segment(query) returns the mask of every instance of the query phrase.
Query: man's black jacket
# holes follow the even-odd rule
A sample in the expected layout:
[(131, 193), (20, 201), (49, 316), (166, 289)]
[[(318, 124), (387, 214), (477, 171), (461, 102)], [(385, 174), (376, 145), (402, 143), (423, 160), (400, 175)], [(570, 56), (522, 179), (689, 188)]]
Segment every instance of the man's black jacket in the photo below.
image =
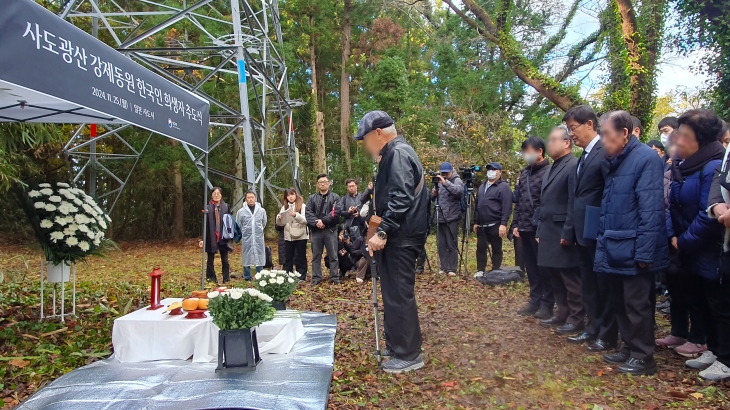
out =
[(306, 209), (305, 216), (310, 229), (316, 232), (321, 230), (316, 226), (316, 220), (321, 219), (326, 228), (332, 230), (336, 228), (340, 220), (340, 197), (335, 193), (330, 191), (324, 196), (319, 192), (310, 196), (306, 204)]
[(500, 178), (496, 181), (485, 191), (487, 184), (486, 180), (478, 189), (476, 197), (475, 213), (474, 224), (481, 225), (497, 224), (507, 226), (512, 213), (512, 191), (509, 184)]
[(410, 246), (421, 246), (425, 244), (428, 226), (429, 193), (425, 183), (421, 184), (420, 189), (416, 192), (423, 175), (423, 168), (417, 155), (413, 149), (402, 136), (398, 136), (389, 142), (382, 150), (377, 181), (374, 188), (375, 210), (377, 215), (382, 217), (382, 222), (380, 226), (388, 235), (387, 246), (395, 247)]

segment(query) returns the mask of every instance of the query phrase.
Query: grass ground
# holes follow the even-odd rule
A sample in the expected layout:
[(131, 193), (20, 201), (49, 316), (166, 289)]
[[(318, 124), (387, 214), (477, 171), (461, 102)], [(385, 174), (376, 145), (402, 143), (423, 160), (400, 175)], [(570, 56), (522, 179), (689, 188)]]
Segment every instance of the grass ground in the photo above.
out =
[[(683, 367), (683, 360), (667, 350), (656, 353), (659, 371), (655, 376), (634, 378), (618, 374), (615, 367), (604, 363), (599, 355), (587, 354), (582, 347), (566, 344), (564, 339), (539, 326), (534, 319), (519, 317), (514, 313), (525, 301), (527, 289), (523, 283), (501, 288), (487, 288), (466, 277), (445, 277), (427, 273), (418, 278), (416, 287), (424, 345), (426, 366), (416, 373), (394, 376), (378, 372), (372, 353), (375, 348), (370, 284), (358, 285), (352, 279), (338, 286), (325, 284), (316, 288), (301, 285), (288, 303), (288, 307), (338, 314), (334, 370), (329, 409), (382, 408), (405, 409), (537, 409), (651, 409), (668, 408), (713, 409), (730, 408), (728, 385), (705, 382)], [(105, 259), (96, 258), (79, 267), (78, 316), (64, 324), (54, 321), (38, 322), (39, 298), (38, 273), (41, 253), (35, 248), (0, 245), (0, 394), (6, 408), (12, 407), (49, 382), (67, 372), (109, 355), (112, 351), (111, 330), (114, 319), (147, 304), (149, 282), (146, 274), (157, 264), (167, 273), (163, 278), (163, 297), (180, 296), (199, 286), (201, 258), (195, 241), (174, 244), (137, 242), (123, 243)], [(660, 334), (667, 332), (667, 321), (659, 316)], [(429, 254), (434, 261), (434, 248), (430, 244)]]

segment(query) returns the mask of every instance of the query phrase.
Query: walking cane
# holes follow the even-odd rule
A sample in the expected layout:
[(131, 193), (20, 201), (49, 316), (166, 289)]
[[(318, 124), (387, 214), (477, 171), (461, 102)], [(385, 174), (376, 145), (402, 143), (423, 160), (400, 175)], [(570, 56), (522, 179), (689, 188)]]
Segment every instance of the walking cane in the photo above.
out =
[(375, 338), (376, 344), (375, 355), (379, 366), (381, 363), (382, 359), (380, 347), (379, 324), (379, 319), (377, 291), (377, 268), (375, 259), (372, 255), (370, 264), (371, 268), (372, 288), (372, 302), (374, 314), (374, 318)]

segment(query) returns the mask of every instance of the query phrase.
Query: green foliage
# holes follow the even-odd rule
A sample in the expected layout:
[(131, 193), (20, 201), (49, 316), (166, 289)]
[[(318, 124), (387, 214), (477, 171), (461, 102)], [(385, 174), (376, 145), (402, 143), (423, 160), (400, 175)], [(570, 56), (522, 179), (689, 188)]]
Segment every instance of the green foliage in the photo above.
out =
[(409, 83), (408, 74), (404, 61), (399, 57), (393, 57), (385, 56), (376, 65), (374, 70), (369, 72), (366, 76), (364, 82), (366, 92), (370, 93), (369, 97), (361, 103), (365, 112), (375, 109), (379, 109), (388, 112), (395, 117), (399, 117), (404, 113), (405, 109), (404, 104), (408, 96), (408, 89)]
[(273, 319), (276, 311), (271, 305), (271, 298), (253, 289), (246, 289), (232, 288), (225, 293), (218, 295), (216, 291), (208, 297), (212, 297), (209, 302), (209, 310), (213, 317), (213, 323), (217, 325), (221, 330), (233, 330), (254, 328), (264, 322)]

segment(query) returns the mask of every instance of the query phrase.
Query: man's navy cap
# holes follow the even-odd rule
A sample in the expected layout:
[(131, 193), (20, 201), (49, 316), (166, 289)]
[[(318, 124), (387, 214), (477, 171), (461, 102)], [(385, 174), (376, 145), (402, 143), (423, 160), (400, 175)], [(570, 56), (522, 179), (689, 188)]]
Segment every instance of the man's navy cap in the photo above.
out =
[(358, 130), (354, 137), (354, 140), (363, 140), (365, 135), (374, 130), (379, 128), (382, 129), (392, 126), (394, 121), (386, 112), (378, 110), (372, 111), (365, 114), (358, 124)]
[(447, 162), (443, 162), (440, 167), (440, 172), (449, 172), (453, 171), (453, 167), (451, 163)]
[(486, 167), (487, 169), (496, 170), (503, 170), (503, 169), (500, 163), (496, 162), (490, 162)]

